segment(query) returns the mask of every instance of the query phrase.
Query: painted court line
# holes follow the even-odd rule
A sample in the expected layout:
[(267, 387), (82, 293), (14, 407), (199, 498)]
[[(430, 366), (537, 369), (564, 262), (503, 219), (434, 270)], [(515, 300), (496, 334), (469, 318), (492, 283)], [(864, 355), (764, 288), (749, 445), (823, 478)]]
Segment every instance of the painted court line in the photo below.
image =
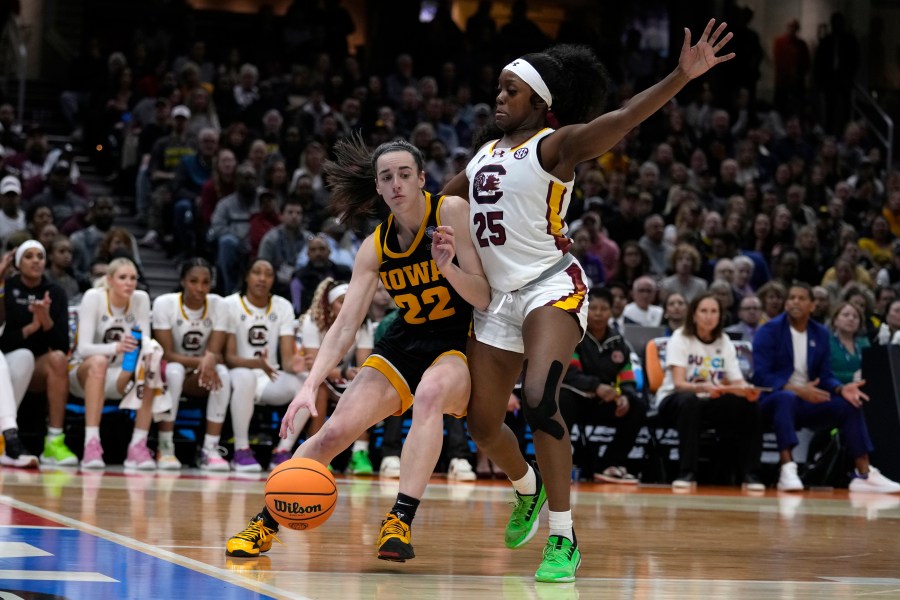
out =
[(0, 501), (15, 508), (38, 515), (46, 519), (62, 523), (70, 527), (145, 554), (165, 560), (252, 591), (299, 600), (312, 600), (305, 596), (297, 595), (280, 588), (260, 582), (251, 582), (224, 569), (213, 567), (205, 563), (170, 552), (149, 544), (139, 542), (133, 539), (38, 507), (7, 496), (0, 496)]
[(94, 572), (49, 571), (25, 570), (0, 570), (0, 580), (27, 580), (50, 581), (93, 582), (118, 583), (118, 580), (114, 579), (102, 574)]

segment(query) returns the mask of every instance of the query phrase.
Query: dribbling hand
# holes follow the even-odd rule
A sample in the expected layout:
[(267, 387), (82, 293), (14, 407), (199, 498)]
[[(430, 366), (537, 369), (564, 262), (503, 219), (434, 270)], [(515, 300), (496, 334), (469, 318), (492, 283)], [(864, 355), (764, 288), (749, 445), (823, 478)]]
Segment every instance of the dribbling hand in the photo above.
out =
[(294, 421), (297, 414), (300, 410), (307, 409), (314, 418), (318, 415), (315, 405), (315, 391), (309, 391), (305, 387), (301, 387), (289, 405), (281, 425), (279, 434), (282, 439), (287, 439), (289, 433), (294, 433), (295, 429)]

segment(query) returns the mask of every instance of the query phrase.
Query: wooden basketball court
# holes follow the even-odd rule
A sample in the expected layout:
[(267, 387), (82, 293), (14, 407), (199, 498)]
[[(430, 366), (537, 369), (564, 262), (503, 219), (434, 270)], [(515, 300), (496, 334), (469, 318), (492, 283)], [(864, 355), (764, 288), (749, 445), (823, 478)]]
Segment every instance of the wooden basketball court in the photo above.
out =
[(383, 514), (390, 508), (399, 484), (374, 478), (338, 477), (340, 498), (335, 514), (323, 527), (307, 532), (282, 531), (270, 552), (257, 559), (231, 559), (224, 555), (224, 541), (261, 508), (264, 475), (216, 477), (185, 468), (181, 473), (124, 473), (121, 468), (100, 472), (0, 470), (0, 597), (5, 598), (324, 598), (458, 598), (473, 599), (722, 598), (788, 598), (795, 599), (900, 598), (900, 495), (850, 495), (844, 490), (783, 494), (772, 490), (754, 496), (731, 488), (706, 488), (678, 495), (666, 487), (632, 487), (577, 483), (573, 496), (576, 531), (584, 559), (575, 584), (536, 584), (533, 579), (547, 530), (545, 515), (540, 534), (528, 545), (512, 552), (503, 546), (503, 527), (511, 507), (511, 487), (505, 482), (450, 483), (435, 476), (412, 529), (417, 558), (404, 564), (376, 560), (374, 543)]

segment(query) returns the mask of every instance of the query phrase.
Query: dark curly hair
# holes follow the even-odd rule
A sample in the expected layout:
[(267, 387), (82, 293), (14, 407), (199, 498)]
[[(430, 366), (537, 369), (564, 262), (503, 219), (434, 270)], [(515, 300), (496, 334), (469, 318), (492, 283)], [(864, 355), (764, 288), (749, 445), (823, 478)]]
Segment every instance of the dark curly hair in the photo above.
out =
[[(550, 47), (543, 52), (526, 54), (522, 58), (531, 64), (544, 80), (552, 96), (552, 107), (549, 111), (560, 126), (587, 122), (600, 115), (605, 107), (609, 79), (606, 69), (589, 47), (584, 45), (561, 44)], [(473, 145), (478, 148), (488, 141), (501, 138), (504, 133), (494, 123), (477, 132)], [(532, 101), (539, 99), (538, 94), (533, 94)]]
[(382, 143), (372, 153), (358, 132), (337, 142), (334, 149), (335, 160), (325, 162), (323, 169), (331, 192), (330, 211), (344, 223), (359, 215), (366, 216), (374, 214), (381, 198), (375, 188), (376, 168), (377, 161), (382, 155), (392, 152), (403, 151), (411, 154), (416, 164), (417, 174), (425, 171), (425, 160), (421, 151), (409, 142), (400, 139)]

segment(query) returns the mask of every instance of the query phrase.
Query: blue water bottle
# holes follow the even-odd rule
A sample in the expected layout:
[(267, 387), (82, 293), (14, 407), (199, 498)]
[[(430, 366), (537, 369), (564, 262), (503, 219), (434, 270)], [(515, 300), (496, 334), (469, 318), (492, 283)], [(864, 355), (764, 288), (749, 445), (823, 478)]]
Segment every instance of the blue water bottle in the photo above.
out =
[(129, 372), (133, 372), (136, 370), (137, 364), (140, 354), (142, 343), (142, 331), (138, 325), (134, 325), (131, 330), (131, 335), (137, 342), (137, 347), (132, 351), (125, 353), (122, 366), (123, 371)]

